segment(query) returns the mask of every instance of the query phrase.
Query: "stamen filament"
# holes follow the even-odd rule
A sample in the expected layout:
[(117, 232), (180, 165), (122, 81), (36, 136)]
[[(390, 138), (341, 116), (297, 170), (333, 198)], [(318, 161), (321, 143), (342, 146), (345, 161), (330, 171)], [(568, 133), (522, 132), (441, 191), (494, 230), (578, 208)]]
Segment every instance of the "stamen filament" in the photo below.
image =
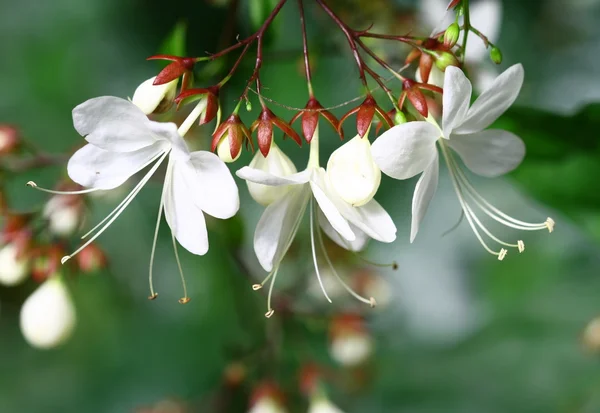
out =
[(322, 234), (319, 228), (317, 231), (317, 238), (319, 242), (322, 252), (330, 268), (334, 275), (337, 279), (348, 292), (354, 297), (360, 301), (370, 305), (373, 308), (376, 304), (376, 300), (372, 297), (368, 299), (362, 296), (353, 290), (339, 275), (335, 269), (327, 252), (324, 243)]
[(95, 188), (91, 188), (75, 191), (60, 191), (48, 189), (40, 187), (33, 181), (29, 181), (25, 184), (30, 187), (46, 193), (61, 195), (74, 195), (85, 194), (101, 190), (102, 189)]
[(183, 298), (179, 299), (179, 303), (184, 304), (188, 303), (190, 300), (187, 293), (187, 288), (185, 279), (181, 263), (179, 257), (178, 253), (177, 244), (174, 233), (172, 233), (172, 238), (173, 248), (178, 268), (183, 288), (184, 296)]
[(151, 252), (150, 258), (149, 271), (149, 286), (151, 294), (148, 299), (154, 300), (158, 295), (154, 290), (153, 281), (153, 266), (155, 254), (158, 235), (164, 206), (164, 198), (165, 190), (166, 186), (163, 186), (157, 219), (154, 234)]
[(126, 208), (140, 191), (145, 184), (149, 181), (152, 176), (156, 171), (169, 152), (165, 152), (159, 160), (155, 164), (141, 181), (142, 184), (131, 192), (135, 195), (131, 196), (116, 214), (97, 232), (85, 243), (72, 253), (66, 256), (61, 259), (61, 264), (63, 264), (71, 258), (76, 255), (80, 252), (86, 247), (90, 244), (106, 230)]
[(265, 313), (265, 317), (269, 318), (273, 315), (274, 311), (271, 306), (271, 301), (273, 289), (275, 282), (279, 269), (279, 267), (276, 267), (274, 271), (272, 273), (273, 275), (269, 288), (267, 300), (267, 306), (268, 310), (266, 314)]
[(314, 265), (319, 284), (326, 299), (331, 303), (333, 302), (328, 295), (323, 284), (318, 265), (316, 254), (314, 231), (314, 201), (315, 200), (311, 199), (310, 204), (310, 228), (311, 246)]

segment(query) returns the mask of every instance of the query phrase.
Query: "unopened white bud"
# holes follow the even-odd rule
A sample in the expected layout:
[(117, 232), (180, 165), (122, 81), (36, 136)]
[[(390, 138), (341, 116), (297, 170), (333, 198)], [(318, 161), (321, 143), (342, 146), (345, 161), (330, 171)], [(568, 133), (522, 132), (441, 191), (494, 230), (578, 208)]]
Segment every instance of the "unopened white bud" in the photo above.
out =
[(332, 358), (341, 365), (349, 367), (360, 365), (370, 358), (373, 351), (373, 343), (371, 337), (364, 332), (347, 332), (339, 335), (333, 338), (330, 347), (330, 353)]
[(366, 136), (362, 138), (358, 135), (333, 152), (327, 164), (327, 172), (330, 182), (337, 193), (343, 200), (354, 206), (360, 206), (366, 204), (373, 198), (379, 187), (381, 179), (381, 171), (374, 161), (371, 152), (371, 144)]
[(69, 195), (57, 195), (48, 201), (44, 208), (43, 215), (48, 221), (49, 230), (55, 235), (63, 237), (67, 237), (73, 234), (79, 226), (81, 209), (78, 203), (69, 202)]
[(249, 413), (286, 413), (286, 411), (281, 405), (271, 398), (267, 397), (263, 397), (256, 402), (249, 411)]
[(147, 115), (151, 114), (155, 112), (162, 113), (169, 109), (172, 104), (176, 94), (178, 79), (169, 82), (161, 85), (152, 85), (156, 77), (152, 77), (138, 86), (131, 101)]
[[(258, 150), (249, 166), (252, 168), (261, 170), (277, 176), (287, 176), (297, 172), (296, 168), (290, 158), (281, 151), (277, 145), (273, 142), (266, 158)], [(266, 207), (288, 191), (289, 187), (275, 187), (246, 181), (248, 186), (249, 193), (255, 201)]]
[(76, 322), (75, 309), (69, 294), (60, 277), (54, 276), (45, 282), (27, 298), (21, 309), (20, 318), (20, 325), (23, 336), (31, 346), (43, 349), (53, 348), (63, 343), (70, 337)]
[(217, 154), (222, 161), (227, 163), (231, 163), (237, 160), (240, 156), (242, 151), (240, 146), (235, 157), (232, 157), (231, 150), (230, 134), (227, 131), (217, 146)]
[(13, 286), (19, 284), (25, 280), (29, 273), (29, 266), (30, 260), (26, 257), (19, 257), (19, 247), (14, 243), (10, 243), (0, 248), (0, 284), (7, 286)]
[(343, 413), (343, 411), (333, 404), (326, 398), (318, 397), (320, 398), (313, 399), (309, 407), (308, 413)]

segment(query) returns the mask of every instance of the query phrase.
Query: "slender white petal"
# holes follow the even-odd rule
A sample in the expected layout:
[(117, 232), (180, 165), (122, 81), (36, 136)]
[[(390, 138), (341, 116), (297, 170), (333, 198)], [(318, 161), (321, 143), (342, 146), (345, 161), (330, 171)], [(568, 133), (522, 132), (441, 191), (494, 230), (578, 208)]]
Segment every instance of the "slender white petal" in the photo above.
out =
[(516, 64), (509, 68), (496, 78), (489, 88), (484, 91), (477, 99), (470, 108), (461, 124), (454, 125), (454, 129), (453, 133), (460, 134), (467, 134), (481, 131), (489, 126), (510, 107), (517, 97), (521, 88), (524, 78), (524, 70), (522, 64)]
[(341, 236), (350, 241), (354, 241), (356, 237), (349, 225), (347, 220), (341, 214), (336, 206), (329, 197), (325, 189), (325, 180), (326, 176), (325, 172), (322, 168), (314, 171), (310, 184), (313, 195), (317, 202), (321, 210), (336, 231), (340, 233)]
[(344, 249), (357, 252), (363, 250), (367, 245), (370, 238), (367, 234), (351, 223), (350, 222), (350, 227), (356, 237), (354, 241), (349, 241), (342, 237), (331, 225), (320, 209), (318, 211), (317, 215), (320, 226), (325, 233), (331, 240)]
[(295, 235), (307, 205), (310, 195), (309, 188), (305, 185), (299, 185), (291, 188), (287, 195), (280, 198), (268, 206), (263, 213), (257, 225), (254, 237), (254, 249), (257, 257), (262, 267), (269, 272), (279, 263), (289, 247)]
[(156, 140), (163, 141), (168, 141), (174, 149), (174, 153), (181, 153), (186, 155), (189, 154), (189, 150), (185, 141), (178, 131), (177, 125), (171, 122), (158, 122), (150, 121), (148, 125), (153, 135), (155, 136)]
[(435, 143), (441, 134), (440, 130), (428, 122), (417, 121), (395, 126), (381, 135), (372, 145), (373, 158), (381, 170), (386, 174), (396, 179), (408, 179), (423, 171), (432, 161), (436, 155)]
[(445, 138), (449, 138), (453, 128), (457, 125), (462, 124), (469, 108), (472, 90), (471, 83), (461, 69), (450, 65), (445, 71), (445, 75), (443, 95), (443, 112), (442, 125)]
[(244, 167), (236, 172), (237, 176), (248, 181), (260, 184), (272, 186), (298, 185), (307, 183), (310, 179), (311, 171), (307, 170), (283, 177), (274, 175), (265, 171), (248, 167)]
[(447, 142), (449, 146), (457, 152), (467, 167), (475, 173), (487, 177), (496, 177), (507, 173), (515, 169), (522, 161), (525, 155), (525, 146), (523, 142), (519, 137), (512, 133), (504, 130), (490, 129), (478, 133), (463, 135), (454, 135), (452, 139)]
[(70, 178), (77, 183), (87, 188), (110, 189), (117, 187), (123, 183), (134, 174), (145, 167), (168, 149), (168, 143), (163, 141), (131, 152), (111, 152), (97, 147), (91, 144), (86, 145), (80, 149), (70, 158), (67, 168)]
[(172, 81), (161, 85), (152, 85), (156, 77), (152, 77), (141, 84), (137, 87), (131, 100), (132, 103), (141, 109), (144, 114), (148, 115), (154, 112), (159, 106), (164, 107), (160, 104), (165, 100), (171, 103), (166, 108), (167, 110), (175, 97), (178, 79)]
[(327, 173), (332, 186), (340, 197), (350, 204), (357, 206), (363, 205), (371, 200), (379, 187), (381, 179), (381, 171), (374, 161), (371, 152), (371, 145), (367, 136), (361, 137), (358, 135), (347, 142), (332, 153), (327, 164)]
[(165, 180), (166, 186), (164, 204), (165, 216), (168, 224), (179, 243), (190, 252), (197, 255), (203, 255), (207, 252), (209, 247), (207, 230), (204, 215), (199, 206), (197, 206), (192, 195), (194, 188), (187, 185), (185, 174), (185, 166), (178, 165), (178, 163), (170, 161)]
[(189, 160), (184, 162), (175, 162), (180, 177), (184, 180), (186, 185), (189, 189), (189, 195), (196, 205), (208, 214), (217, 218), (224, 219), (230, 218), (236, 214), (239, 208), (239, 200), (238, 189), (233, 177), (224, 162), (220, 160), (218, 156), (213, 153), (205, 151), (199, 151), (191, 153)]
[(420, 224), (435, 193), (438, 185), (439, 169), (439, 158), (436, 150), (435, 158), (427, 168), (426, 168), (416, 184), (412, 202), (412, 216), (410, 242), (413, 242), (418, 232)]
[(142, 111), (130, 101), (116, 97), (106, 96), (91, 99), (79, 105), (72, 110), (74, 127), (80, 135), (85, 136), (87, 141), (106, 150), (118, 152), (125, 152), (134, 151), (155, 143), (156, 139), (150, 128), (150, 122)]

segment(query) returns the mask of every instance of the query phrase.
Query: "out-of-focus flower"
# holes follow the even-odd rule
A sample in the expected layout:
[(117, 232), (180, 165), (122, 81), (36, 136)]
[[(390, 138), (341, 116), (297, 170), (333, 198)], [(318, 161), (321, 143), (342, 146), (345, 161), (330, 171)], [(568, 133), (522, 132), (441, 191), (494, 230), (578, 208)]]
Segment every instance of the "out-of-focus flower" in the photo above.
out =
[(11, 153), (17, 148), (20, 142), (20, 138), (19, 133), (13, 126), (1, 124), (0, 127), (0, 156)]
[(81, 223), (84, 205), (82, 197), (77, 195), (56, 195), (51, 197), (44, 207), (43, 211), (43, 215), (48, 221), (48, 229), (54, 234), (61, 237), (67, 237), (72, 235), (78, 228)]
[(596, 353), (600, 352), (600, 317), (596, 317), (591, 320), (585, 328), (582, 335), (582, 342), (586, 349), (592, 352)]
[(308, 413), (345, 413), (332, 403), (329, 399), (322, 397), (317, 397), (312, 399), (308, 409)]
[(59, 270), (61, 263), (61, 259), (64, 255), (64, 251), (63, 248), (57, 245), (50, 245), (37, 248), (32, 253), (31, 275), (34, 280), (38, 282), (43, 282), (48, 278), (54, 276)]
[(28, 251), (29, 247), (30, 235), (26, 230), (13, 236), (10, 241), (3, 245), (0, 245), (0, 284), (7, 286), (14, 286), (23, 282), (29, 274), (31, 260)]
[(177, 92), (178, 78), (166, 83), (158, 85), (153, 85), (157, 77), (152, 77), (138, 86), (131, 100), (133, 104), (139, 108), (147, 115), (154, 113), (163, 113), (169, 110), (173, 104)]
[(31, 346), (42, 349), (49, 349), (60, 345), (70, 338), (76, 323), (76, 312), (69, 293), (61, 277), (56, 275), (46, 281), (26, 299), (21, 309), (20, 318), (20, 325), (23, 336)]
[(371, 146), (368, 136), (361, 137), (357, 134), (354, 138), (347, 142), (332, 153), (327, 164), (327, 175), (332, 186), (339, 196), (345, 201), (353, 206), (362, 206), (372, 200), (379, 187), (381, 179), (381, 171), (374, 161), (371, 152)]
[[(273, 142), (268, 155), (266, 157), (258, 150), (250, 163), (249, 167), (254, 169), (263, 171), (272, 175), (285, 177), (297, 173), (297, 169), (289, 157)], [(291, 187), (277, 187), (255, 183), (251, 181), (246, 181), (250, 195), (255, 201), (264, 206), (268, 206), (278, 198), (284, 195)]]
[(284, 413), (288, 411), (284, 407), (284, 400), (283, 395), (277, 386), (273, 383), (267, 382), (256, 387), (253, 391), (250, 403), (250, 408), (249, 413)]
[(334, 360), (343, 366), (352, 367), (362, 364), (369, 359), (372, 354), (374, 345), (364, 321), (361, 317), (355, 314), (342, 314), (333, 318), (330, 325), (330, 345), (329, 350), (331, 355)]
[(107, 263), (107, 259), (104, 253), (96, 243), (91, 243), (78, 254), (76, 258), (77, 265), (80, 271), (84, 273), (92, 273), (97, 271), (105, 267)]
[[(449, 169), (458, 198), (466, 218), (480, 243), (487, 251), (502, 260), (507, 253), (506, 247), (514, 248), (523, 253), (524, 245), (520, 239), (517, 243), (507, 243), (494, 236), (481, 222), (472, 209), (478, 208), (494, 220), (509, 227), (526, 231), (548, 229), (551, 233), (555, 222), (549, 218), (544, 223), (527, 223), (508, 216), (486, 201), (472, 186), (451, 152), (450, 148), (458, 154), (469, 169), (475, 173), (487, 177), (500, 176), (516, 168), (524, 158), (525, 148), (520, 138), (504, 130), (485, 130), (514, 102), (522, 85), (524, 74), (522, 65), (516, 64), (498, 76), (491, 86), (482, 93), (470, 107), (472, 85), (460, 69), (453, 67), (447, 68), (444, 83), (442, 129), (431, 119), (426, 122), (411, 122), (396, 126), (383, 134), (375, 141), (372, 148), (374, 159), (384, 173), (396, 179), (406, 179), (422, 173), (414, 192), (412, 210), (411, 243), (415, 237), (422, 219), (437, 187), (439, 168), (437, 143)], [(502, 247), (498, 250), (491, 249), (481, 236), (480, 231)]]

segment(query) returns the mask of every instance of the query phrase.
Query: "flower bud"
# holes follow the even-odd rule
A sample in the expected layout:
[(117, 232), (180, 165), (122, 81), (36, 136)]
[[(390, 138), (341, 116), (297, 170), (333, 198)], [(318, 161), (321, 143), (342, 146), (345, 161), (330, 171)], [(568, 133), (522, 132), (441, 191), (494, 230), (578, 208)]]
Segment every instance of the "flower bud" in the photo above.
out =
[(448, 52), (441, 52), (436, 55), (435, 66), (443, 72), (445, 71), (448, 66), (459, 66), (459, 62), (457, 58), (452, 53)]
[(63, 343), (70, 337), (76, 322), (75, 309), (68, 292), (60, 276), (55, 276), (46, 281), (26, 299), (21, 309), (20, 318), (20, 325), (22, 333), (30, 345), (42, 349), (47, 349), (55, 347)]
[(11, 153), (18, 145), (20, 141), (18, 131), (13, 127), (6, 125), (0, 125), (0, 156)]
[(170, 109), (174, 101), (178, 82), (178, 78), (166, 83), (158, 85), (153, 84), (156, 78), (156, 76), (145, 81), (137, 87), (131, 100), (133, 104), (137, 106), (147, 115), (154, 113), (163, 113)]
[(99, 248), (97, 244), (91, 243), (78, 254), (75, 257), (79, 270), (84, 273), (92, 273), (97, 271), (105, 267), (107, 262), (106, 256), (103, 251)]
[(43, 215), (48, 221), (48, 229), (54, 234), (61, 237), (67, 237), (73, 234), (79, 226), (82, 214), (82, 198), (76, 195), (54, 195), (46, 204), (43, 211)]
[(343, 413), (338, 407), (331, 403), (327, 398), (321, 397), (314, 397), (311, 401), (309, 408), (308, 413)]
[(0, 284), (7, 286), (11, 286), (18, 285), (26, 279), (29, 273), (30, 261), (29, 257), (22, 254), (22, 250), (18, 242), (14, 241), (4, 245), (0, 250)]
[(403, 124), (407, 122), (406, 115), (401, 111), (396, 111), (394, 114), (394, 123), (395, 125), (399, 125)]
[(363, 320), (358, 316), (350, 314), (346, 314), (334, 318), (330, 326), (330, 332), (331, 340), (329, 350), (332, 358), (342, 366), (351, 367), (357, 366), (363, 364), (373, 354), (373, 342), (367, 330)]
[[(237, 146), (234, 150), (234, 154), (232, 154), (232, 147), (231, 137), (229, 132), (225, 132), (220, 141), (217, 145), (217, 154), (222, 161), (227, 163), (231, 163), (235, 161), (240, 157), (241, 153), (241, 146)], [(235, 152), (237, 149), (237, 155)]]
[[(290, 158), (280, 150), (280, 148), (273, 142), (269, 152), (265, 158), (259, 150), (255, 155), (250, 164), (250, 168), (258, 169), (277, 176), (287, 176), (297, 172), (296, 168)], [(254, 183), (246, 180), (249, 192), (253, 200), (266, 207), (288, 191), (290, 187), (277, 187)]]
[(283, 395), (277, 386), (271, 383), (263, 383), (254, 389), (252, 395), (250, 404), (252, 405), (248, 413), (286, 413), (286, 410), (283, 406)]
[(365, 204), (371, 200), (377, 191), (381, 180), (381, 172), (379, 168), (375, 163), (372, 156), (370, 143), (367, 137), (362, 138), (358, 135), (333, 152), (329, 159), (327, 166), (327, 173), (330, 181), (334, 189), (343, 200), (354, 206), (360, 206)]
[(595, 353), (600, 353), (600, 317), (596, 317), (590, 321), (583, 332), (582, 339), (583, 344), (588, 351)]
[(450, 25), (446, 30), (444, 34), (444, 44), (447, 48), (451, 48), (458, 42), (460, 31), (459, 25), (455, 22)]
[(61, 265), (61, 258), (66, 255), (63, 249), (57, 245), (51, 245), (39, 248), (32, 252), (31, 277), (37, 282), (42, 282), (56, 274)]
[(500, 49), (495, 46), (493, 46), (490, 51), (490, 57), (492, 61), (496, 64), (501, 64), (502, 62), (503, 57), (501, 52)]

